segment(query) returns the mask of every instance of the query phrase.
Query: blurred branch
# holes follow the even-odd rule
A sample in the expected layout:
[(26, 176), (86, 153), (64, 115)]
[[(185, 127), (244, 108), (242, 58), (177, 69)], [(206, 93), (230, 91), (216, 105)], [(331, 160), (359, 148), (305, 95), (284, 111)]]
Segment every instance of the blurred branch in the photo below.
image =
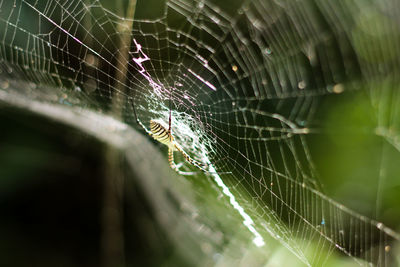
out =
[[(118, 151), (112, 147), (107, 147), (105, 153), (105, 166), (104, 197), (102, 223), (102, 266), (107, 267), (124, 266), (124, 238), (122, 221), (123, 217), (122, 208), (122, 202), (118, 200), (123, 199), (123, 184), (124, 176), (120, 166), (121, 162)], [(120, 16), (128, 19), (121, 20), (117, 29), (119, 38), (119, 50), (117, 54), (116, 69), (117, 69), (114, 86), (116, 90), (112, 102), (111, 114), (117, 118), (120, 118), (122, 109), (125, 106), (120, 104), (125, 102), (125, 85), (127, 81), (127, 67), (129, 59), (129, 54), (131, 35), (136, 5), (136, 0), (130, 0), (125, 14), (124, 15), (121, 8)]]

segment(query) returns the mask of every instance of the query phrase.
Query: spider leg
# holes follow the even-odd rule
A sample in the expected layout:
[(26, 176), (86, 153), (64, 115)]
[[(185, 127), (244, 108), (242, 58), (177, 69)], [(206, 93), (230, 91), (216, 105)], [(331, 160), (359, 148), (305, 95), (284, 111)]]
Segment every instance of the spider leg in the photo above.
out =
[(192, 165), (196, 167), (206, 173), (226, 174), (230, 174), (233, 172), (211, 172), (206, 169), (207, 167), (208, 166), (195, 160), (190, 157), (178, 144), (174, 142), (174, 146), (176, 150), (177, 150), (184, 156), (185, 160), (189, 162)]
[[(171, 148), (169, 148), (168, 151), (168, 155), (170, 167), (179, 174), (182, 175), (194, 175), (197, 173), (195, 172), (186, 172), (180, 171), (178, 165), (175, 164), (174, 159), (173, 152), (175, 151)], [(181, 165), (180, 163), (179, 165)]]
[(175, 164), (178, 169), (184, 165), (184, 162), (179, 162), (181, 163)]
[(146, 128), (141, 121), (140, 122), (137, 116), (136, 111), (134, 104), (133, 99), (132, 97), (129, 98), (131, 101), (130, 100), (132, 107), (136, 122), (144, 129), (146, 133), (152, 137), (153, 135), (153, 133)]
[(169, 126), (168, 130), (171, 135), (172, 131), (171, 133), (172, 128), (171, 130), (172, 116), (172, 104), (171, 100), (172, 96), (172, 89), (170, 90), (169, 105)]

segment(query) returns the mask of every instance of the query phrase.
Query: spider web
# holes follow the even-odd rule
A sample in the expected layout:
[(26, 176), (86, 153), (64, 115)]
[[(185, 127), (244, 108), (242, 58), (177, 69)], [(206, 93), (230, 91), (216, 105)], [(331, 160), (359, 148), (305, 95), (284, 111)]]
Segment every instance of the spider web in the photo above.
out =
[[(0, 54), (3, 91), (9, 90), (9, 81), (18, 80), (28, 82), (21, 94), (33, 99), (107, 112), (117, 106), (122, 119), (133, 127), (149, 129), (150, 119), (156, 120), (167, 127), (171, 109), (172, 133), (177, 143), (194, 159), (206, 165), (209, 173), (203, 174), (215, 180), (236, 210), (240, 213), (258, 246), (264, 246), (264, 236), (271, 235), (309, 266), (324, 264), (332, 252), (338, 251), (360, 264), (391, 265), (393, 258), (393, 244), (400, 236), (382, 223), (364, 216), (330, 197), (321, 184), (310, 146), (313, 136), (325, 135), (319, 115), (324, 100), (337, 98), (346, 93), (365, 92), (374, 109), (378, 127), (366, 130), (385, 139), (385, 145), (394, 149), (398, 158), (400, 136), (395, 125), (399, 125), (399, 97), (396, 86), (399, 31), (393, 2), (381, 3), (370, 1), (361, 5), (354, 1), (228, 1), (213, 1), (169, 0), (162, 2), (138, 2), (135, 19), (118, 16), (107, 3), (92, 0), (44, 1), (24, 0), (0, 1)], [(37, 86), (42, 84), (58, 87), (59, 92), (44, 92)], [(185, 162), (180, 169), (196, 171), (196, 167)], [(376, 198), (378, 203), (383, 193), (379, 187)], [(129, 59), (124, 61), (123, 52), (129, 50)], [(121, 42), (122, 37), (129, 37), (128, 45)], [(140, 126), (135, 122), (134, 106)], [(384, 80), (387, 87), (378, 86)], [(383, 181), (383, 174), (375, 179)]]

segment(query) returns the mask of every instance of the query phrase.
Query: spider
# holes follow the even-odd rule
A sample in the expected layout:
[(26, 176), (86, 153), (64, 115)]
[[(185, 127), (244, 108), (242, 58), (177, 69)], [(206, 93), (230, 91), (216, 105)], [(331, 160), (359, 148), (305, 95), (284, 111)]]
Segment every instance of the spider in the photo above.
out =
[(183, 156), (187, 162), (201, 170), (208, 173), (212, 173), (205, 169), (206, 165), (195, 160), (188, 155), (183, 149), (175, 140), (171, 130), (171, 124), (172, 120), (171, 111), (171, 101), (170, 103), (169, 118), (168, 129), (155, 120), (150, 120), (150, 131), (138, 120), (135, 108), (133, 103), (133, 99), (131, 97), (131, 102), (135, 117), (136, 121), (146, 132), (149, 135), (159, 142), (168, 146), (168, 155), (169, 163), (170, 167), (174, 170), (179, 174), (184, 175), (193, 175), (198, 172), (184, 172), (179, 169), (184, 163), (175, 164), (174, 159), (174, 151), (179, 151)]

